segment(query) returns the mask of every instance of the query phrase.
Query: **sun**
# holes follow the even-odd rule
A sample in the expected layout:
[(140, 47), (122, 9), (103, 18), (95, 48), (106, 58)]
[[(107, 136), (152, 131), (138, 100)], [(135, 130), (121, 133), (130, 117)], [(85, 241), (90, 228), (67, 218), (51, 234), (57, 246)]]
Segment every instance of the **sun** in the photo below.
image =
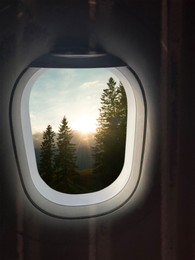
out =
[(96, 131), (96, 120), (95, 120), (92, 118), (88, 116), (84, 116), (75, 121), (73, 125), (73, 129), (78, 131), (84, 134), (93, 133)]

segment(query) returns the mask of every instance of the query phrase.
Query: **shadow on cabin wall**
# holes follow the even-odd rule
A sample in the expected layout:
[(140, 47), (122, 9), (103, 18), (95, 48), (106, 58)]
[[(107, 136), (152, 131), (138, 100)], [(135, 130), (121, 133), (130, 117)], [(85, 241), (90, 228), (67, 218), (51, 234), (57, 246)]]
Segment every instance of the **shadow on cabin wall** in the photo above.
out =
[[(0, 90), (0, 125), (0, 167), (1, 171), (0, 192), (1, 209), (0, 214), (0, 259), (65, 259), (134, 259), (151, 259), (176, 260), (195, 259), (194, 245), (195, 237), (194, 221), (195, 217), (194, 160), (194, 147), (193, 143), (194, 123), (193, 117), (194, 105), (194, 78), (194, 34), (192, 30), (194, 22), (193, 12), (195, 5), (193, 0), (179, 0), (176, 5), (174, 0), (150, 1), (123, 1), (100, 0), (89, 3), (85, 1), (38, 1), (34, 0), (24, 1), (7, 0), (0, 3), (0, 57), (1, 61), (0, 70), (1, 83)], [(124, 208), (109, 215), (95, 219), (79, 220), (60, 220), (46, 215), (34, 207), (26, 198), (19, 179), (17, 169), (10, 132), (9, 117), (9, 102), (12, 89), (19, 74), (34, 60), (41, 55), (50, 51), (56, 46), (68, 46), (75, 45), (94, 49), (102, 47), (98, 40), (104, 38), (104, 48), (111, 52), (115, 50), (116, 44), (107, 47), (106, 35), (101, 31), (101, 27), (117, 29), (123, 24), (121, 34), (127, 33), (135, 18), (138, 22), (138, 26), (132, 31), (140, 41), (142, 46), (145, 41), (145, 48), (148, 48), (148, 36), (137, 29), (140, 25), (148, 29), (157, 44), (156, 48), (151, 55), (151, 61), (156, 57), (156, 71), (161, 72), (161, 79), (155, 87), (160, 88), (161, 98), (160, 103), (161, 107), (160, 160), (157, 164), (152, 187), (144, 204), (140, 205), (133, 213)], [(93, 3), (97, 3), (96, 10), (92, 8)], [(125, 50), (122, 58), (126, 59)], [(137, 55), (132, 53), (132, 59)]]

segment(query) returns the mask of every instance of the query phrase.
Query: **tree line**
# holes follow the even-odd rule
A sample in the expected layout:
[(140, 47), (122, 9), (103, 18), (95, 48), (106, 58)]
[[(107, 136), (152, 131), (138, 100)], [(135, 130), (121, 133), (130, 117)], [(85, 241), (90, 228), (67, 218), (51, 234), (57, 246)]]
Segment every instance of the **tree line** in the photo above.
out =
[[(114, 181), (120, 173), (122, 169), (124, 161), (126, 136), (127, 112), (127, 100), (124, 88), (121, 81), (117, 87), (117, 84), (112, 77), (110, 77), (107, 83), (107, 88), (104, 89), (100, 99), (101, 106), (99, 110), (98, 125), (95, 136), (95, 144), (92, 148), (92, 155), (94, 159), (94, 164), (91, 175), (87, 177), (91, 179), (91, 183), (94, 187), (90, 187), (90, 192), (104, 188)], [(40, 175), (45, 182), (51, 187), (61, 192), (72, 193), (71, 188), (73, 186), (77, 187), (75, 193), (83, 193), (77, 181), (79, 178), (78, 168), (76, 164), (76, 149), (75, 144), (71, 143), (73, 136), (73, 132), (69, 126), (67, 118), (64, 116), (59, 127), (59, 130), (57, 134), (52, 130), (52, 126), (48, 125), (46, 129), (43, 133), (43, 140), (40, 147), (40, 161), (38, 166)]]

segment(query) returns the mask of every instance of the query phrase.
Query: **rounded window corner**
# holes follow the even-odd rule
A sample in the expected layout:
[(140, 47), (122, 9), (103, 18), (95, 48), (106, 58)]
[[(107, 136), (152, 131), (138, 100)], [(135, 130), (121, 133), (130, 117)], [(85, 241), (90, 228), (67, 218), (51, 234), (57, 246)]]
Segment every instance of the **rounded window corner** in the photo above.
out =
[[(140, 178), (143, 153), (146, 113), (146, 106), (142, 89), (134, 74), (128, 66), (120, 60), (105, 54), (98, 55), (64, 54), (66, 55), (52, 54), (43, 57), (32, 63), (30, 67), (25, 71), (18, 81), (13, 92), (11, 106), (11, 124), (13, 135), (13, 139), (15, 146), (15, 152), (18, 164), (21, 179), (25, 190), (33, 204), (46, 213), (61, 218), (82, 218), (106, 214), (118, 208), (133, 195), (136, 189)], [(123, 84), (126, 93), (128, 110), (127, 117), (126, 137), (124, 163), (121, 171), (117, 178), (108, 186), (98, 191), (81, 194), (68, 194), (55, 190), (47, 185), (41, 177), (38, 171), (32, 135), (31, 122), (29, 111), (29, 103), (30, 95), (33, 85), (40, 76), (50, 68), (57, 69), (68, 69), (73, 68), (78, 69), (91, 68), (89, 69), (105, 68), (111, 71)]]

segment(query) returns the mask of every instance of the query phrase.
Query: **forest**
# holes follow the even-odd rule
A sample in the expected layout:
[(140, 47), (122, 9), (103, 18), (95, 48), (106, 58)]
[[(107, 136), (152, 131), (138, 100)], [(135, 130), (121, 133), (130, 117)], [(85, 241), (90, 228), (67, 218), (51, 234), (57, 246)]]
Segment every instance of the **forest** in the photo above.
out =
[(117, 82), (110, 76), (102, 93), (100, 102), (99, 115), (97, 119), (97, 126), (96, 131), (90, 138), (90, 142), (88, 142), (88, 148), (83, 141), (83, 146), (78, 149), (77, 145), (74, 141), (76, 137), (74, 132), (69, 126), (68, 120), (65, 115), (62, 119), (59, 125), (59, 129), (57, 133), (54, 132), (51, 125), (48, 125), (42, 135), (42, 141), (39, 148), (35, 149), (37, 161), (38, 170), (41, 177), (49, 186), (55, 190), (65, 193), (74, 194), (79, 194), (93, 192), (103, 189), (112, 183), (119, 175), (122, 169), (124, 162), (126, 137), (127, 115), (127, 97), (123, 86), (121, 82), (117, 85)]

